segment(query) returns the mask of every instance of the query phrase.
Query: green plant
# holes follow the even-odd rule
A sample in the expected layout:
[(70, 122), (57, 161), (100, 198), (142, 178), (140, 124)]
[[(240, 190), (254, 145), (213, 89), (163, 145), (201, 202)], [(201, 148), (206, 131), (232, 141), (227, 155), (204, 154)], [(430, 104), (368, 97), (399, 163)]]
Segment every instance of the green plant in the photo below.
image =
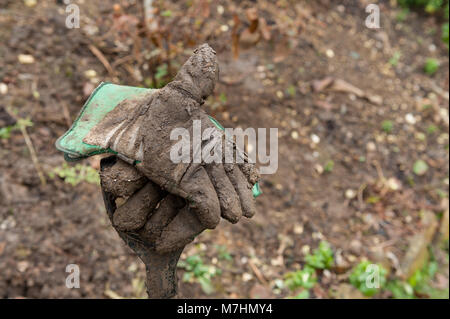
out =
[(172, 15), (172, 11), (170, 10), (166, 10), (161, 12), (161, 16), (166, 17), (171, 17)]
[(10, 138), (11, 134), (11, 132), (15, 127), (13, 124), (12, 126), (8, 126), (1, 128), (0, 129), (0, 139), (6, 139)]
[(219, 96), (219, 101), (223, 104), (225, 104), (227, 102), (227, 98), (226, 94), (222, 92)]
[(402, 22), (404, 22), (407, 18), (409, 14), (409, 12), (410, 12), (408, 8), (404, 8), (399, 12), (398, 12), (396, 17), (397, 21)]
[(70, 166), (66, 163), (63, 163), (62, 166), (54, 168), (48, 175), (53, 179), (57, 176), (63, 179), (65, 183), (75, 186), (82, 182), (86, 182), (99, 185), (100, 183), (100, 178), (98, 174), (97, 170), (96, 170), (90, 166), (79, 164), (74, 165), (76, 166)]
[(413, 299), (414, 297), (414, 289), (406, 282), (404, 282), (399, 280), (395, 280), (393, 281), (389, 281), (386, 285), (386, 290), (390, 291), (395, 299)]
[(427, 131), (428, 134), (433, 134), (439, 130), (439, 129), (436, 125), (432, 124), (428, 126)]
[(322, 241), (317, 249), (315, 249), (312, 255), (310, 254), (305, 257), (305, 260), (308, 266), (318, 269), (326, 269), (330, 268), (333, 264), (334, 263), (333, 252), (328, 242), (324, 241)]
[(218, 258), (222, 260), (226, 260), (229, 261), (233, 259), (231, 255), (228, 251), (227, 247), (223, 245), (216, 245), (215, 247), (217, 251), (218, 257)]
[(300, 288), (311, 289), (316, 284), (317, 280), (315, 273), (315, 269), (307, 265), (303, 269), (294, 272), (290, 272), (285, 275), (284, 285), (292, 291), (294, 291)]
[(184, 273), (182, 278), (183, 282), (198, 282), (201, 286), (202, 289), (205, 294), (210, 294), (214, 292), (214, 288), (211, 281), (211, 278), (217, 275), (221, 275), (221, 270), (211, 265), (205, 265), (200, 255), (196, 254), (191, 256), (187, 257), (185, 261), (181, 261), (177, 264), (179, 268), (185, 269), (185, 273)]
[(442, 26), (442, 31), (441, 29), (442, 35), (442, 40), (447, 47), (448, 49), (449, 47), (449, 4), (448, 1), (444, 8), (444, 17), (446, 21)]
[(418, 160), (414, 163), (413, 167), (413, 171), (416, 175), (421, 176), (425, 174), (428, 170), (428, 164), (424, 161), (422, 160)]
[(426, 13), (430, 14), (443, 13), (444, 22), (441, 29), (442, 34), (441, 38), (445, 45), (449, 47), (449, 0), (399, 0), (399, 4), (405, 9), (412, 8), (423, 8)]
[(165, 79), (167, 76), (169, 72), (168, 71), (168, 66), (165, 62), (164, 64), (159, 65), (156, 70), (155, 77), (154, 75), (156, 82), (156, 88), (161, 88), (167, 84), (167, 80)]
[(418, 295), (422, 297), (426, 296), (433, 299), (449, 299), (449, 289), (437, 289), (431, 286), (430, 284), (438, 269), (438, 263), (432, 259), (422, 268), (418, 270), (406, 281), (395, 280), (390, 282), (386, 285), (386, 290), (390, 291), (395, 299), (410, 299), (414, 298)]
[(436, 73), (439, 68), (440, 64), (439, 61), (433, 58), (427, 58), (425, 63), (424, 70), (428, 75), (432, 75)]
[(381, 265), (375, 264), (370, 261), (362, 261), (354, 268), (349, 278), (351, 284), (361, 291), (364, 295), (368, 296), (372, 296), (377, 293), (380, 289), (384, 287), (386, 283), (387, 270), (383, 267)]
[(397, 66), (399, 61), (401, 57), (401, 53), (397, 51), (396, 51), (390, 59), (389, 62), (392, 66)]
[(443, 7), (444, 1), (445, 0), (398, 0), (399, 4), (403, 7), (407, 8), (412, 7), (424, 7), (425, 11), (428, 13), (433, 13), (437, 11)]
[(384, 120), (381, 124), (382, 130), (387, 133), (389, 133), (393, 130), (394, 126), (394, 123), (390, 120)]
[(328, 173), (332, 172), (334, 168), (334, 162), (333, 160), (329, 160), (329, 162), (328, 160), (324, 167), (324, 171)]
[(21, 127), (29, 127), (33, 126), (33, 122), (30, 119), (26, 118), (21, 118), (19, 119), (18, 119), (16, 124), (0, 128), (0, 139), (6, 139), (10, 138), (11, 134), (11, 132), (16, 130), (20, 130)]
[(302, 291), (292, 298), (293, 299), (309, 299), (310, 295), (309, 291), (307, 290), (302, 290)]
[(294, 85), (290, 85), (286, 90), (286, 92), (289, 96), (294, 97), (296, 96), (296, 87)]

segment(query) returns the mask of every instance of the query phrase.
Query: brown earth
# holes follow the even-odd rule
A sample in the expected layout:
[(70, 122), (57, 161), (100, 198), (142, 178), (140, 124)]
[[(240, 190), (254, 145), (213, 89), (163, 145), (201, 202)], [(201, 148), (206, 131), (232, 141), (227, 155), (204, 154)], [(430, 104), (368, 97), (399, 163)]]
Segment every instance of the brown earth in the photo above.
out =
[[(99, 186), (85, 181), (75, 186), (47, 174), (64, 163), (62, 155), (54, 147), (55, 140), (66, 131), (89, 94), (101, 80), (136, 86), (162, 85), (170, 79), (196, 45), (207, 42), (217, 51), (220, 64), (220, 79), (213, 96), (205, 105), (206, 110), (226, 127), (277, 127), (279, 131), (279, 168), (275, 175), (264, 176), (261, 185), (264, 194), (258, 198), (256, 216), (233, 225), (223, 220), (217, 229), (205, 232), (186, 248), (181, 258), (198, 253), (205, 263), (221, 269), (222, 274), (213, 278), (215, 291), (208, 297), (285, 297), (289, 292), (276, 286), (286, 273), (300, 268), (308, 251), (313, 250), (322, 239), (331, 243), (335, 256), (336, 266), (319, 274), (319, 284), (310, 292), (313, 298), (337, 297), (347, 287), (349, 270), (364, 258), (382, 263), (391, 269), (390, 276), (396, 279), (411, 237), (425, 230), (424, 211), (429, 211), (438, 217), (448, 206), (448, 51), (440, 41), (438, 21), (433, 17), (413, 12), (403, 22), (396, 18), (401, 9), (381, 0), (381, 29), (375, 30), (364, 27), (366, 1), (229, 1), (211, 4), (205, 1), (193, 1), (191, 6), (167, 0), (160, 11), (160, 27), (151, 34), (142, 32), (142, 9), (137, 1), (117, 1), (116, 6), (106, 1), (77, 1), (81, 14), (81, 29), (65, 28), (66, 13), (61, 1), (41, 0), (32, 9), (20, 1), (3, 1), (0, 12), (0, 82), (6, 85), (1, 94), (0, 104), (18, 119), (29, 118), (34, 124), (25, 131), (13, 130), (10, 137), (0, 139), (0, 296), (6, 298), (54, 298), (75, 297), (104, 298), (145, 296), (143, 266), (112, 229), (103, 204)], [(67, 264), (79, 264), (81, 273), (81, 289), (66, 289)], [(198, 283), (180, 282), (180, 298), (206, 297)], [(448, 267), (438, 251), (439, 271), (433, 286), (448, 290)], [(260, 25), (261, 33), (250, 33), (252, 16), (244, 11), (256, 5), (267, 26)], [(441, 66), (434, 76), (425, 75), (423, 66), (427, 57), (437, 58)], [(47, 183), (42, 185), (26, 139), (27, 134), (36, 153), (39, 166)], [(413, 172), (414, 163), (420, 159), (428, 163), (428, 170), (420, 176)], [(225, 246), (233, 260), (222, 258), (217, 245)], [(84, 163), (98, 170), (100, 161), (97, 156)], [(31, 55), (35, 60), (31, 63), (18, 62), (21, 54)], [(234, 58), (237, 46), (236, 33), (241, 33), (238, 58)], [(382, 122), (392, 121), (392, 130), (382, 130)], [(239, 15), (240, 27), (235, 27), (233, 10)], [(158, 75), (164, 63), (168, 74)], [(389, 292), (382, 292), (376, 297), (390, 297)], [(397, 51), (401, 54), (397, 61), (392, 60)], [(353, 296), (350, 288), (343, 296)]]

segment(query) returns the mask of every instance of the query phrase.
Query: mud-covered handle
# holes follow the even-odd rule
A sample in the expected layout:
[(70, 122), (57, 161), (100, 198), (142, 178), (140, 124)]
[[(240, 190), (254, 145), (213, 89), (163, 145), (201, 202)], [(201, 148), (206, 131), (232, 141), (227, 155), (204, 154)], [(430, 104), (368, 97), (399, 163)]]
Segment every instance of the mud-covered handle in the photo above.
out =
[[(155, 251), (153, 247), (142, 241), (139, 237), (132, 233), (123, 232), (116, 229), (117, 232), (127, 245), (136, 253), (146, 266), (146, 282), (148, 297), (154, 299), (171, 298), (176, 296), (178, 283), (176, 270), (177, 264), (184, 247), (172, 252), (162, 254)], [(113, 216), (116, 209), (115, 196), (107, 191), (102, 187), (102, 193), (107, 214), (112, 223)], [(102, 170), (115, 163), (116, 160), (114, 156), (102, 159), (100, 166)]]
[(183, 249), (174, 252), (162, 255), (156, 253), (152, 251), (148, 251), (145, 257), (140, 257), (146, 266), (146, 284), (148, 296), (151, 299), (161, 299), (172, 298), (177, 295), (178, 282), (176, 268), (177, 270), (177, 264)]

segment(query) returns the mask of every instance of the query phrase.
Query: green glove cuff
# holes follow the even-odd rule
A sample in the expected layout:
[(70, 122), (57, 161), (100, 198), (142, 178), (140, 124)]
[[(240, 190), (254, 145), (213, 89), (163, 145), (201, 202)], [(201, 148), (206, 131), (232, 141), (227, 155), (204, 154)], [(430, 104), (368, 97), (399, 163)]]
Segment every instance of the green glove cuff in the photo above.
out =
[[(111, 83), (103, 82), (96, 88), (84, 105), (70, 129), (58, 139), (55, 144), (56, 148), (64, 153), (65, 160), (70, 162), (80, 160), (95, 155), (105, 153), (118, 154), (110, 149), (105, 149), (98, 146), (85, 143), (83, 140), (90, 130), (95, 126), (111, 111), (121, 102), (126, 99), (134, 99), (154, 89), (118, 85)], [(254, 198), (258, 196), (262, 193), (257, 182), (252, 189)], [(214, 118), (210, 117), (211, 120), (219, 130), (224, 130), (223, 126)]]

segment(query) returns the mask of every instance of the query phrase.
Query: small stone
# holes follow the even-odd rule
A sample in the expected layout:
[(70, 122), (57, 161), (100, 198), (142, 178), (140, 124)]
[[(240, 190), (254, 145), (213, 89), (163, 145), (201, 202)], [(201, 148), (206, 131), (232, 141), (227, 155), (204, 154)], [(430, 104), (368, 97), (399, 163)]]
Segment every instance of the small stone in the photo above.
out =
[(313, 232), (312, 234), (312, 238), (316, 240), (324, 240), (324, 237), (322, 233), (318, 232)]
[(25, 54), (20, 54), (18, 57), (19, 62), (22, 64), (31, 64), (35, 62), (34, 56)]
[(401, 189), (401, 183), (398, 179), (394, 178), (389, 178), (386, 183), (389, 188), (394, 191)]
[(243, 281), (246, 282), (247, 282), (253, 279), (253, 276), (249, 273), (243, 273), (242, 278)]
[(335, 55), (334, 51), (331, 49), (327, 49), (326, 52), (327, 57), (329, 58), (333, 58)]
[(280, 99), (282, 99), (284, 96), (283, 92), (279, 90), (276, 92), (277, 97)]
[(221, 25), (220, 30), (223, 32), (227, 32), (229, 30), (229, 26), (227, 25)]
[(89, 79), (95, 78), (97, 75), (96, 71), (91, 69), (90, 70), (86, 70), (84, 73), (85, 77)]
[(324, 171), (324, 169), (322, 165), (318, 164), (316, 164), (314, 168), (319, 175), (323, 173)]
[(278, 258), (275, 258), (271, 259), (271, 265), (275, 267), (282, 266), (283, 264), (283, 260), (280, 255)]
[(373, 142), (368, 142), (366, 146), (366, 149), (370, 152), (372, 152), (376, 151), (376, 144)]
[(301, 250), (303, 255), (308, 255), (310, 251), (310, 247), (309, 245), (306, 245), (302, 246)]
[(297, 224), (293, 226), (295, 227), (294, 228), (293, 230), (295, 234), (299, 235), (303, 233), (304, 229), (303, 225), (301, 224)]
[(291, 137), (296, 140), (299, 138), (299, 133), (297, 131), (293, 131), (291, 134)]
[(222, 15), (223, 14), (225, 10), (223, 6), (222, 5), (218, 5), (217, 7), (217, 11), (219, 15)]
[(356, 191), (355, 191), (351, 189), (347, 189), (345, 192), (345, 197), (348, 199), (353, 199), (355, 198), (357, 194)]
[(413, 125), (417, 123), (416, 119), (413, 114), (409, 113), (405, 115), (405, 121), (409, 124)]
[(37, 0), (24, 0), (24, 4), (28, 7), (32, 7), (36, 6), (37, 2)]
[(383, 98), (381, 96), (375, 95), (373, 96), (369, 96), (368, 99), (371, 103), (378, 105), (381, 105), (383, 102)]
[(311, 137), (311, 141), (315, 144), (321, 143), (320, 142), (320, 137), (318, 135), (314, 134), (312, 134)]
[(0, 82), (0, 94), (5, 95), (8, 93), (8, 86), (7, 84), (2, 82), (1, 84)]
[(26, 261), (21, 261), (17, 263), (17, 267), (18, 271), (22, 273), (26, 271), (29, 265), (30, 264)]

